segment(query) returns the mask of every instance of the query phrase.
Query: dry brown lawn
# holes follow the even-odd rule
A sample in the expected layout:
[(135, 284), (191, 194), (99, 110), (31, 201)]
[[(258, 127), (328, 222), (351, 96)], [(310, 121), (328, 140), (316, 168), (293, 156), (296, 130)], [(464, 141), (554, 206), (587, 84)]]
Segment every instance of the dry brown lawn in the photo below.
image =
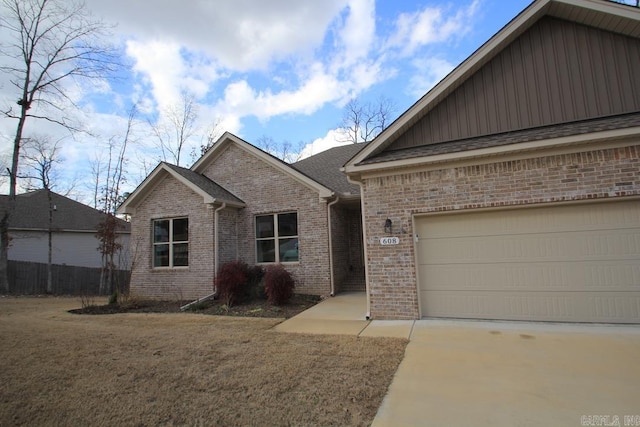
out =
[(193, 314), (120, 314), (96, 316), (71, 314), (66, 311), (81, 306), (78, 298), (22, 298), (0, 297), (0, 425), (170, 425), (224, 426), (247, 425), (259, 426), (292, 425), (367, 425), (371, 423), (404, 353), (406, 341), (397, 339), (287, 334), (273, 332), (271, 328), (282, 320), (222, 317)]

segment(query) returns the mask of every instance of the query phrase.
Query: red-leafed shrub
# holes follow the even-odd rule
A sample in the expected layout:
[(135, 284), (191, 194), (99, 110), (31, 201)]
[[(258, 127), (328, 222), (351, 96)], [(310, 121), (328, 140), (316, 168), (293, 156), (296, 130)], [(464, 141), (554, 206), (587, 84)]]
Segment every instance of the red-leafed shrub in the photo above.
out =
[(290, 300), (294, 293), (295, 285), (295, 281), (289, 272), (281, 265), (278, 264), (267, 267), (265, 275), (265, 289), (269, 303), (276, 305), (284, 305)]
[(249, 291), (248, 283), (249, 269), (248, 265), (244, 261), (237, 260), (223, 264), (220, 268), (214, 280), (215, 291), (218, 297), (228, 306), (245, 301), (248, 297)]

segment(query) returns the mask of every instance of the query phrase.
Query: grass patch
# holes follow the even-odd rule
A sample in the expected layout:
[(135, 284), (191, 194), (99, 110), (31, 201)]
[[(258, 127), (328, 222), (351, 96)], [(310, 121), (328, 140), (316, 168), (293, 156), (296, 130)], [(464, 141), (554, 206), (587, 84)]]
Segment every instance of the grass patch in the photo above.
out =
[(113, 316), (77, 316), (66, 312), (79, 304), (75, 298), (1, 298), (0, 303), (0, 357), (3, 361), (0, 376), (2, 395), (0, 402), (0, 425), (370, 425), (403, 355), (407, 340), (384, 338), (359, 338), (348, 336), (325, 336), (275, 333), (270, 329), (281, 320), (275, 319), (204, 316), (191, 313), (176, 314), (126, 313)]

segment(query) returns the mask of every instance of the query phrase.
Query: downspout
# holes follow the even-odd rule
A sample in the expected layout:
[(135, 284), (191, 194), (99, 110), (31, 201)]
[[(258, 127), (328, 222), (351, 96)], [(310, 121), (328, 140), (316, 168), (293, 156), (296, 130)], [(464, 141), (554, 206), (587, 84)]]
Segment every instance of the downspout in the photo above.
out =
[(362, 227), (363, 239), (364, 261), (365, 265), (365, 278), (366, 300), (366, 320), (370, 320), (371, 314), (370, 286), (369, 273), (367, 241), (367, 235), (365, 219), (365, 206), (363, 193), (363, 185), (361, 181), (354, 180), (351, 176), (347, 175), (347, 180), (351, 183), (359, 186), (360, 190), (361, 214)]
[(331, 291), (330, 295), (335, 297), (335, 289), (334, 266), (333, 255), (332, 232), (332, 222), (331, 207), (337, 203), (340, 199), (339, 196), (336, 196), (335, 200), (327, 204), (328, 217), (328, 236), (329, 254), (330, 276)]
[(214, 259), (214, 279), (217, 274), (219, 266), (219, 212), (227, 207), (226, 202), (223, 202), (220, 207), (216, 208), (214, 211), (214, 254), (215, 252)]
[[(223, 202), (220, 207), (216, 208), (214, 211), (214, 279), (217, 274), (219, 261), (218, 255), (219, 243), (218, 227), (219, 223), (219, 217), (218, 212), (226, 208), (226, 202)], [(215, 297), (216, 291), (215, 286), (213, 291), (214, 292), (204, 297), (200, 298), (185, 305), (180, 307), (180, 311), (184, 311), (197, 304), (201, 302)], [(214, 284), (211, 285), (216, 286)]]

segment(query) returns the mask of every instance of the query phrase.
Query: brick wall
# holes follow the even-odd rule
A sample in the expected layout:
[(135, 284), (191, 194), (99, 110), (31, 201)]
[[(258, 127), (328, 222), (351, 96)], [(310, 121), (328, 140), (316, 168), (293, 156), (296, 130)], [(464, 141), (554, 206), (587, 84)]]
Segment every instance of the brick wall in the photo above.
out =
[(333, 205), (331, 214), (332, 226), (333, 266), (335, 290), (335, 293), (342, 291), (342, 286), (347, 278), (349, 269), (349, 232), (348, 213), (346, 209), (338, 205)]
[(254, 219), (256, 215), (296, 211), (298, 215), (299, 253), (299, 263), (284, 263), (285, 268), (294, 274), (297, 280), (296, 292), (311, 294), (329, 294), (330, 288), (327, 217), (327, 203), (321, 200), (317, 192), (305, 186), (283, 172), (232, 143), (204, 170), (204, 174), (227, 189), (246, 203), (246, 207), (237, 212), (237, 257), (251, 265), (255, 264), (255, 226)]
[[(214, 264), (213, 255), (213, 210), (203, 203), (203, 198), (190, 190), (184, 185), (168, 175), (164, 180), (159, 183), (145, 200), (141, 202), (132, 218), (131, 227), (134, 262), (131, 279), (131, 292), (136, 295), (146, 297), (171, 300), (175, 299), (188, 300), (204, 296), (212, 292), (212, 285)], [(152, 268), (152, 219), (174, 218), (175, 217), (189, 217), (189, 266), (177, 268)]]
[(218, 244), (219, 256), (218, 261), (220, 266), (226, 262), (232, 261), (238, 259), (238, 238), (237, 219), (238, 213), (237, 209), (227, 208), (218, 212), (218, 224), (219, 228), (218, 235)]
[(364, 273), (361, 211), (358, 203), (354, 208), (354, 204), (340, 205), (333, 206), (332, 218), (333, 222), (332, 229), (333, 234), (332, 238), (334, 261), (334, 274), (336, 293), (341, 292), (364, 291), (366, 287)]
[[(446, 168), (364, 179), (363, 183), (371, 302), (371, 316), (375, 319), (414, 319), (419, 317), (412, 221), (415, 214), (484, 208), (634, 196), (640, 195), (640, 146), (606, 149), (577, 153), (501, 162), (472, 166)], [(383, 227), (386, 217), (393, 221), (393, 235), (401, 237), (401, 244), (393, 246), (381, 246), (378, 239), (385, 236)]]

